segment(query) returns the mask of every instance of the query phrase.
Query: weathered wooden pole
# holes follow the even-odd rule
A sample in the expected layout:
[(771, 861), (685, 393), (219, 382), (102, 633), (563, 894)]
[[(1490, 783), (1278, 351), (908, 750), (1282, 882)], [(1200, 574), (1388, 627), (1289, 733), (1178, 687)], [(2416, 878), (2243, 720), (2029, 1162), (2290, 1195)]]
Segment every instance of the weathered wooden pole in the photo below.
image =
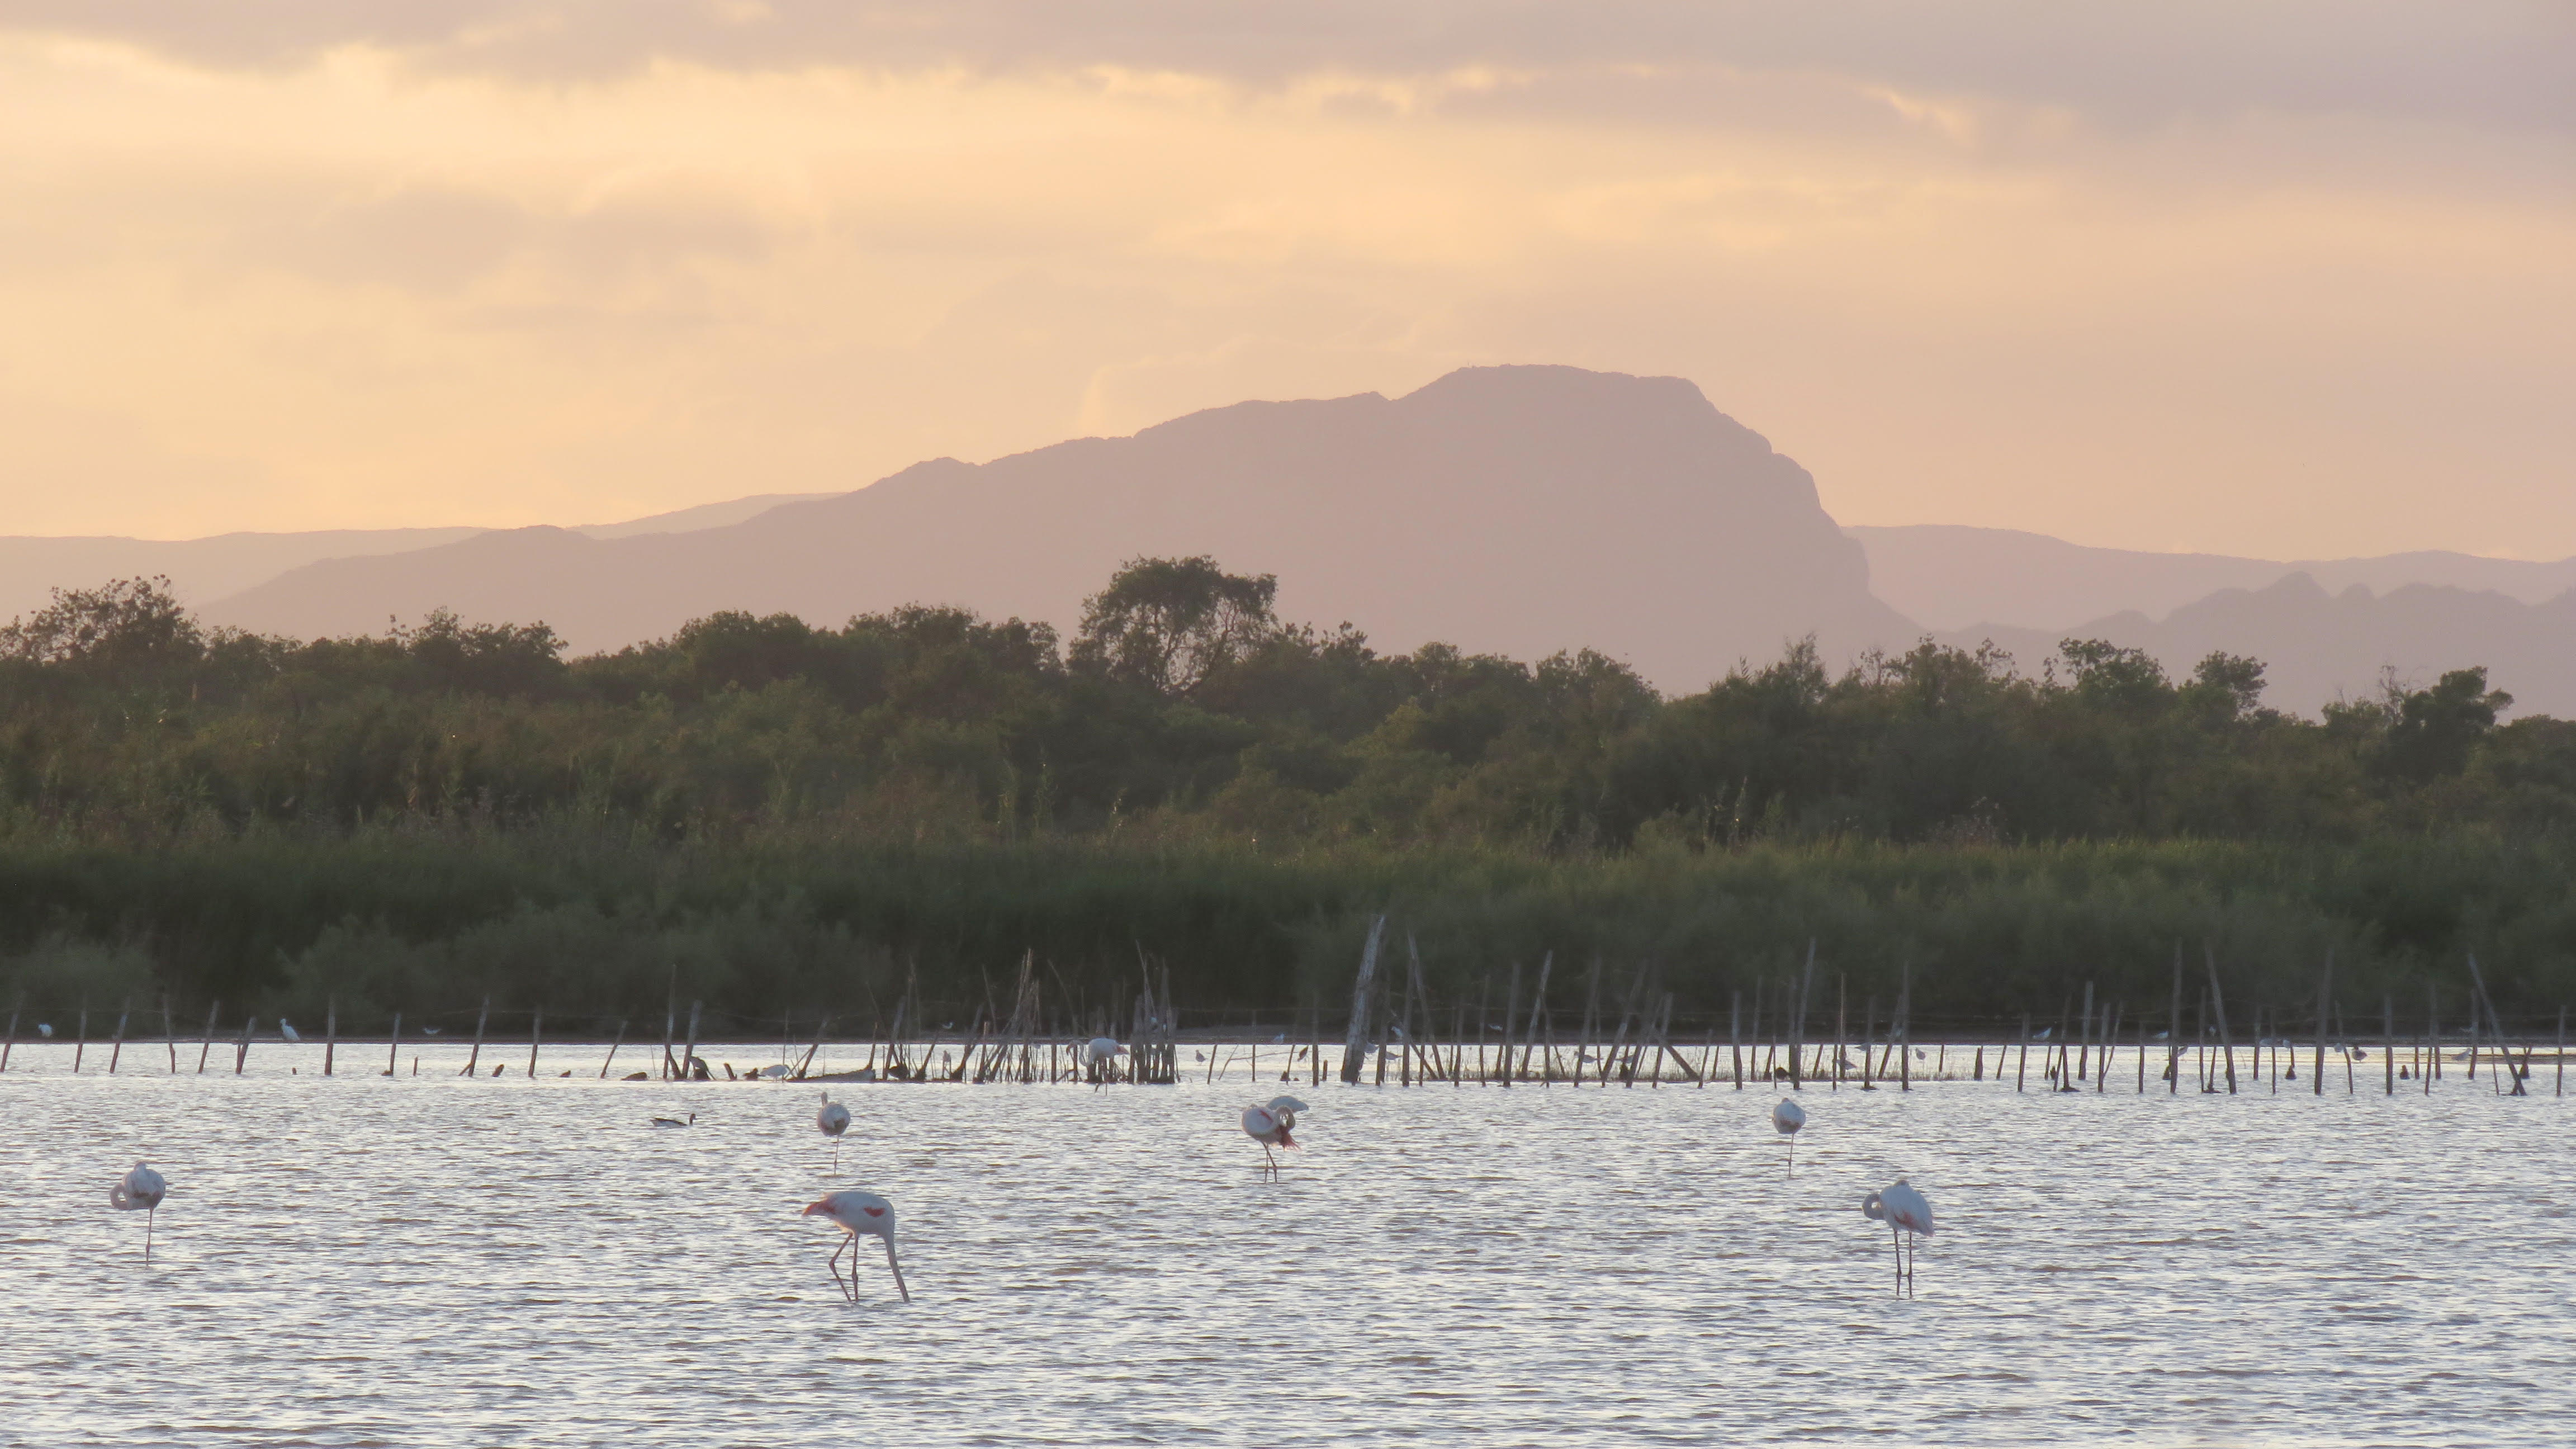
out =
[(1341, 1063), (1340, 1077), (1345, 1085), (1357, 1085), (1363, 1060), (1360, 1052), (1369, 1038), (1369, 1008), (1386, 917), (1382, 912), (1374, 917), (1366, 937), (1360, 966), (1355, 981), (1352, 1007), (1346, 1033), (1345, 1053)]
[(2214, 951), (2205, 940), (2204, 951), (2212, 1001), (2216, 1011), (2225, 1064), (2225, 1075), (2228, 1094), (2235, 1095), (2238, 1090), (2231, 1035), (2223, 999), (2223, 995), (2214, 961)]
[(1734, 1089), (1740, 1091), (1743, 1087), (1742, 1014), (1742, 994), (1740, 990), (1730, 990), (1729, 1034), (1733, 1084)]
[[(687, 1028), (686, 1041), (680, 1063), (682, 1080), (695, 1080), (697, 1072), (695, 1053), (702, 1011), (702, 1001), (693, 1000)], [(929, 1048), (925, 1047), (924, 1067), (926, 1067)]]
[(2562, 1004), (2559, 1014), (2557, 1036), (2556, 1083), (2554, 1095), (2564, 1097), (2565, 1058), (2565, 1043), (2567, 1008)]
[(2079, 1083), (2091, 1080), (2095, 992), (2094, 983), (2089, 980), (2084, 984), (2082, 1020), (2080, 1030), (2081, 1047), (2075, 1077)]
[(398, 1010), (393, 1016), (388, 1045), (388, 1066), (383, 1075), (390, 1077), (394, 1075), (398, 1064), (399, 1033), (403, 1014)]
[(2327, 952), (2322, 974), (2318, 1002), (2314, 1051), (2312, 1066), (2312, 1095), (2322, 1096), (2323, 1062), (2330, 1011), (2330, 996), (2333, 956), (2331, 948)]
[(1811, 935), (1800, 979), (1797, 1000), (1791, 1016), (1790, 1068), (1793, 1091), (1802, 1090), (1804, 1075), (1803, 1050), (1807, 1036), (1806, 1021), (1813, 979), (1817, 941)]
[(609, 1050), (604, 1059), (599, 1074), (599, 1079), (604, 1080), (608, 1077), (611, 1065), (629, 1025), (629, 1018), (620, 1017)]
[(1589, 964), (1585, 1005), (1573, 1074), (1573, 1085), (1580, 1088), (1585, 1061), (1593, 1057), (1596, 1041), (1602, 957), (1595, 951)]
[(1847, 972), (1837, 972), (1836, 1020), (1833, 1047), (1832, 1076), (1832, 1089), (1837, 1091), (1844, 1077), (1845, 1044), (1847, 1040), (1847, 1013), (1848, 981)]
[(2030, 1020), (2029, 1015), (2026, 1011), (2022, 1013), (2020, 1033), (2020, 1047), (2016, 1073), (2016, 1093), (2023, 1092), (2026, 1078), (2027, 1052), (2030, 1036)]
[(542, 1024), (542, 1007), (532, 1009), (531, 1048), (527, 1071), (528, 1077), (533, 1081), (537, 1076)]
[(2178, 1094), (2179, 1066), (2184, 1045), (2182, 1027), (2182, 948), (2177, 940), (2174, 952), (2174, 965), (2170, 1005), (2170, 1023), (2168, 1037), (2168, 1067), (2169, 1095)]
[(13, 1053), (15, 1037), (24, 1003), (24, 990), (19, 990), (14, 998), (5, 1040), (0, 1040), (0, 1073), (5, 1073), (9, 1056)]
[(1901, 965), (1900, 997), (1897, 1012), (1898, 1028), (1891, 1034), (1898, 1038), (1900, 1069), (1900, 1091), (1910, 1092), (1910, 1064), (1912, 1057), (1910, 1007), (1910, 954)]
[(79, 1074), (85, 1053), (86, 1037), (86, 1021), (88, 1013), (85, 995), (80, 1001), (77, 1020), (75, 1061), (73, 1071), (75, 1075)]
[(478, 1070), (480, 1046), (483, 1042), (488, 1014), (489, 998), (487, 994), (481, 1000), (469, 1062), (459, 1075), (474, 1076)]
[(209, 1010), (201, 1036), (201, 1052), (196, 1074), (203, 1074), (206, 1068), (211, 1045), (212, 1032), (219, 1018), (220, 1000), (216, 999), (210, 1002)]
[(1545, 1086), (1550, 1079), (1552, 1063), (1548, 1047), (1553, 1041), (1546, 1002), (1552, 969), (1553, 954), (1551, 950), (1543, 954), (1542, 966), (1530, 1004), (1530, 1015), (1524, 1029), (1522, 1061), (1525, 1070), (1533, 1055), (1533, 1047), (1537, 1050), (1536, 1059), (1540, 1062), (1539, 1079)]
[(165, 1049), (167, 1054), (169, 1074), (176, 1075), (175, 1029), (170, 996), (162, 992), (160, 999), (161, 1014), (164, 1022)]
[(324, 1072), (325, 1077), (334, 1075), (336, 1046), (336, 993), (326, 996), (326, 1050)]
[(237, 1043), (235, 1075), (243, 1074), (247, 1052), (255, 1026), (256, 1016), (246, 1016), (244, 1026)]
[(113, 1040), (110, 1065), (108, 1075), (115, 1075), (121, 1056), (121, 1050), (130, 1014), (131, 997), (126, 997), (121, 1003)]
[[(670, 1080), (682, 1075), (672, 1055), (677, 1023), (676, 1014), (676, 963), (672, 963), (666, 987), (666, 1009), (665, 1030), (662, 1042), (661, 1079)], [(899, 1041), (905, 1010), (909, 1003), (908, 991), (906, 999), (898, 1003), (893, 1031)], [(900, 1066), (901, 1058), (898, 1052), (896, 1062)]]
[(2394, 1047), (2393, 996), (2383, 993), (2383, 1051), (2384, 1096), (2393, 1096), (2395, 1076)]
[(1516, 958), (1512, 964), (1506, 998), (1506, 1008), (1500, 1050), (1500, 1071), (1501, 1085), (1507, 1089), (1513, 1085), (1516, 1018), (1520, 980), (1520, 964)]

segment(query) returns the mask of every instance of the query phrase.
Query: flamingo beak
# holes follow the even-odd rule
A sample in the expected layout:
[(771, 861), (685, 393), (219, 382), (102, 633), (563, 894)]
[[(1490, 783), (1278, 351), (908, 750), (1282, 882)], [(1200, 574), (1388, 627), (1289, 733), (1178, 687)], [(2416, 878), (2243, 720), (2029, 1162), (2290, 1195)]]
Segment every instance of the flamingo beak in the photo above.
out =
[(818, 1201), (809, 1204), (801, 1211), (800, 1216), (822, 1215), (828, 1212), (827, 1204), (823, 1201)]

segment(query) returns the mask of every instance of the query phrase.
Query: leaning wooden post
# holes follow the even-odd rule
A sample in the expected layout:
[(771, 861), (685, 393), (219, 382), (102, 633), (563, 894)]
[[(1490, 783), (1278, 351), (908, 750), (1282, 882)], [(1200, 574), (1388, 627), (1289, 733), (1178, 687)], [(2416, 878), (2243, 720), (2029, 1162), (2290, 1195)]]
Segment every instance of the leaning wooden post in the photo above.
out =
[(1805, 1070), (1803, 1049), (1806, 1037), (1805, 1023), (1815, 965), (1816, 939), (1811, 935), (1803, 967), (1796, 1006), (1791, 1015), (1792, 1040), (1790, 1047), (1790, 1068), (1793, 1091), (1802, 1090)]
[(1900, 1091), (1910, 1092), (1911, 1033), (1910, 1008), (1910, 954), (1901, 965), (1900, 997), (1897, 1012), (1898, 1028), (1891, 1033), (1898, 1038), (1900, 1069)]
[(2177, 1094), (2179, 1085), (2179, 1066), (2183, 1049), (2182, 1016), (2182, 949), (2178, 940), (2175, 945), (2173, 978), (2170, 1002), (2167, 1075), (2169, 1083), (2169, 1095)]
[(1740, 990), (1730, 991), (1730, 1024), (1729, 1029), (1733, 1084), (1734, 1088), (1739, 1091), (1743, 1089), (1743, 1061), (1741, 1027), (1742, 994)]
[(255, 1025), (256, 1016), (246, 1016), (244, 1026), (237, 1042), (236, 1063), (235, 1074), (239, 1075), (243, 1074), (248, 1049)]
[(2329, 948), (2321, 978), (2312, 1069), (2312, 1095), (2322, 1096), (2323, 1079), (2323, 1055), (2325, 1051), (2330, 1009), (2330, 996), (2333, 954)]
[(459, 1075), (475, 1076), (479, 1065), (479, 1050), (483, 1042), (488, 1014), (489, 998), (487, 994), (481, 1001), (469, 1062)]
[(0, 1041), (0, 1074), (5, 1072), (9, 1056), (13, 1052), (15, 1036), (23, 1007), (24, 993), (21, 989), (14, 999), (5, 1041)]
[(204, 1074), (210, 1050), (212, 1032), (218, 1020), (220, 1005), (220, 999), (210, 1002), (209, 1010), (201, 1037), (201, 1052), (196, 1074)]
[(333, 1075), (336, 1046), (336, 993), (326, 998), (326, 1051), (324, 1073), (326, 1077)]
[(2393, 996), (2383, 993), (2383, 1054), (2384, 1096), (2393, 1096), (2395, 1076), (2394, 1069), (2394, 1050)]
[(390, 1077), (394, 1075), (398, 1064), (399, 1033), (403, 1014), (398, 1010), (393, 1016), (388, 1045), (388, 1066), (383, 1075)]
[(86, 1022), (88, 1013), (85, 995), (81, 1000), (78, 1012), (76, 1030), (76, 1047), (73, 1071), (75, 1075), (79, 1074), (85, 1054), (86, 1040)]
[(2089, 980), (2085, 983), (2081, 1023), (2079, 1027), (2080, 1053), (2076, 1066), (2075, 1079), (2078, 1083), (2090, 1080), (2092, 1075), (2092, 1051), (2095, 1022), (2094, 1015), (2094, 983)]
[(1837, 972), (1836, 1020), (1833, 1045), (1832, 1076), (1832, 1089), (1837, 1091), (1844, 1077), (1845, 1044), (1847, 1039), (1848, 972)]
[(2214, 951), (2205, 940), (2204, 947), (2205, 961), (2210, 981), (2211, 998), (2216, 1012), (2225, 1063), (2225, 1074), (2229, 1095), (2237, 1094), (2238, 1087), (2233, 1056), (2232, 1040), (2218, 976), (2215, 969)]
[(538, 1007), (532, 1010), (531, 1047), (528, 1069), (528, 1076), (532, 1081), (537, 1075), (542, 1023), (542, 1008)]
[(112, 1045), (111, 1060), (108, 1075), (115, 1075), (121, 1056), (121, 1050), (130, 1014), (131, 1000), (129, 996), (121, 1002), (119, 1014)]
[[(688, 1022), (685, 1043), (680, 1063), (682, 1080), (695, 1080), (697, 1071), (695, 1054), (701, 1018), (702, 1002), (693, 999)], [(924, 1065), (927, 1065), (929, 1048), (925, 1047)]]
[(176, 1075), (175, 1029), (170, 996), (164, 992), (160, 997), (161, 1011), (164, 1022), (165, 1049), (167, 1053), (170, 1074)]
[(1345, 1051), (1340, 1067), (1340, 1078), (1345, 1085), (1357, 1085), (1362, 1064), (1361, 1051), (1368, 1039), (1369, 1009), (1386, 917), (1382, 912), (1373, 918), (1365, 940), (1362, 958), (1355, 981), (1350, 1018), (1347, 1024)]
[[(672, 1047), (675, 1039), (676, 1019), (676, 963), (672, 964), (666, 990), (666, 1012), (665, 1031), (662, 1043), (662, 1064), (660, 1069), (663, 1080), (669, 1080), (678, 1074), (672, 1055)], [(900, 1034), (904, 1015), (903, 1003), (899, 1003), (896, 1019), (895, 1033)]]
[(1506, 1010), (1500, 1050), (1500, 1069), (1501, 1085), (1507, 1089), (1512, 1086), (1514, 1074), (1514, 1041), (1520, 979), (1520, 964), (1516, 959), (1512, 964), (1506, 999)]
[(2023, 1092), (2026, 1078), (2027, 1056), (2030, 1037), (2030, 1022), (2029, 1013), (2024, 1011), (2021, 1019), (2019, 1051), (2016, 1070), (2016, 1093)]

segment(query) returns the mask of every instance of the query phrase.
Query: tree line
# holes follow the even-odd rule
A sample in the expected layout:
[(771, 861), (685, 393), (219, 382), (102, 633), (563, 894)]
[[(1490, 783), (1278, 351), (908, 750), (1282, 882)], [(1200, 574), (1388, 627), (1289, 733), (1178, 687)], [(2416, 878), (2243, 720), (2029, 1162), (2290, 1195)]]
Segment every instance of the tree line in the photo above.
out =
[(713, 614), (653, 643), (575, 658), (544, 624), (468, 624), (444, 612), (373, 637), (296, 641), (204, 626), (153, 579), (69, 592), (0, 630), (0, 949), (21, 981), (148, 980), (237, 999), (347, 991), (383, 1005), (462, 1000), (481, 983), (634, 1004), (679, 969), (756, 1016), (785, 998), (872, 997), (903, 971), (970, 998), (975, 977), (1036, 948), (1103, 991), (1144, 952), (1173, 963), (1183, 999), (1252, 1009), (1320, 999), (1368, 912), (1402, 908), (1440, 974), (1549, 950), (1649, 959), (1701, 1008), (1822, 938), (1868, 981), (1912, 952), (1932, 1001), (1986, 1009), (2076, 971), (2154, 980), (2181, 940), (2212, 941), (2293, 986), (2332, 948), (2356, 988), (2455, 970), (2459, 953), (2483, 942), (2504, 991), (2545, 997), (2576, 959), (2576, 933), (2554, 901), (2576, 805), (2576, 726), (2540, 716), (2499, 722), (2510, 701), (2474, 665), (2299, 716), (2264, 706), (2262, 662), (2215, 653), (2179, 679), (2142, 652), (2077, 638), (2032, 669), (1998, 652), (1923, 645), (1830, 669), (1810, 642), (1673, 698), (1598, 651), (1521, 661), (1436, 644), (1381, 654), (1361, 631), (1278, 619), (1275, 582), (1197, 558), (1135, 560), (1090, 599), (1069, 642), (1045, 624), (916, 606), (822, 627), (786, 615)]

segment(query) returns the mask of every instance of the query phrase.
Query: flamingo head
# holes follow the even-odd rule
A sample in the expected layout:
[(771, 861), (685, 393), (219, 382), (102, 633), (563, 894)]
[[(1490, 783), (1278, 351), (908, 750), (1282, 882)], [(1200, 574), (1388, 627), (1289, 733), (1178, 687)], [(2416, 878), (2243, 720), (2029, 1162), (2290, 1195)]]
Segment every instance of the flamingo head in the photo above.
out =
[(1861, 1205), (1861, 1210), (1864, 1216), (1873, 1221), (1884, 1221), (1886, 1217), (1884, 1204), (1880, 1193), (1872, 1192), (1865, 1197)]

